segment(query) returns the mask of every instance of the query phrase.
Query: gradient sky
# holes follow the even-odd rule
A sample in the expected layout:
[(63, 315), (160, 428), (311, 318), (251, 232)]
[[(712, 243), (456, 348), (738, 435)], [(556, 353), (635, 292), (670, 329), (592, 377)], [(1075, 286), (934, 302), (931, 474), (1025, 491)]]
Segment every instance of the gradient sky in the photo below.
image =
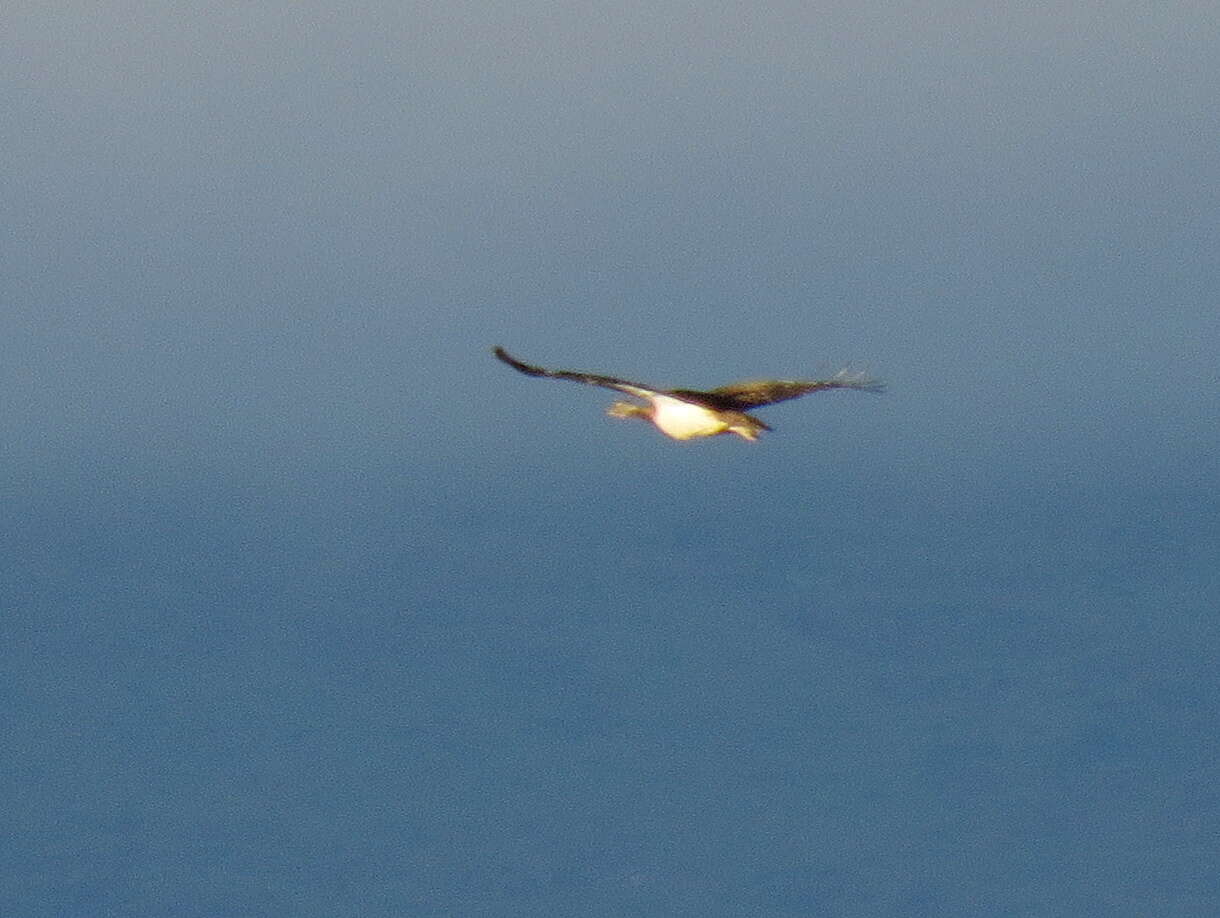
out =
[[(1220, 705), (1220, 257), (1220, 11), (1206, 4), (1064, 4), (656, 3), (80, 3), (8, 3), (0, 16), (3, 224), (0, 282), (0, 676), (8, 740), (0, 760), (0, 915), (1213, 915), (1220, 906), (1216, 706)], [(759, 442), (671, 443), (646, 426), (604, 417), (609, 392), (519, 377), (489, 356), (494, 343), (535, 362), (696, 388), (753, 376), (801, 377), (852, 365), (889, 382), (883, 398), (832, 392), (760, 412), (776, 428)]]

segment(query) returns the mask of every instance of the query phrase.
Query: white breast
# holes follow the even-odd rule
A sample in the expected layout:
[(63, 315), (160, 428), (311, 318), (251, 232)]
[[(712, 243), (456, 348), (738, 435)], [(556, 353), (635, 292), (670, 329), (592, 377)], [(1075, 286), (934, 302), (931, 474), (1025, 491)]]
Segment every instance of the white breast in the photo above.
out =
[(710, 409), (665, 395), (655, 395), (651, 397), (654, 407), (652, 421), (659, 430), (672, 438), (682, 440), (713, 435), (723, 432), (729, 426)]

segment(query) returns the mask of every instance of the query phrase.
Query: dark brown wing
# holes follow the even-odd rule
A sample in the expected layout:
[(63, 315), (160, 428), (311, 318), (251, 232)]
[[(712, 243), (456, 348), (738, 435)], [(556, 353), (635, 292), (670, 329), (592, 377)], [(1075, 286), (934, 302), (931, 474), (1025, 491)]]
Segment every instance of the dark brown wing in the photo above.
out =
[(815, 391), (834, 389), (854, 389), (872, 392), (884, 391), (884, 384), (861, 373), (852, 373), (844, 370), (827, 379), (802, 381), (776, 380), (745, 381), (730, 384), (705, 392), (687, 392), (683, 390), (674, 390), (675, 395), (698, 395), (711, 402), (737, 410), (746, 410), (799, 397)]
[(508, 354), (502, 347), (497, 346), (493, 348), (494, 355), (500, 360), (522, 373), (531, 376), (567, 380), (607, 388), (642, 398), (646, 398), (665, 391), (644, 386), (614, 377), (575, 371), (559, 370), (552, 370), (525, 363)]

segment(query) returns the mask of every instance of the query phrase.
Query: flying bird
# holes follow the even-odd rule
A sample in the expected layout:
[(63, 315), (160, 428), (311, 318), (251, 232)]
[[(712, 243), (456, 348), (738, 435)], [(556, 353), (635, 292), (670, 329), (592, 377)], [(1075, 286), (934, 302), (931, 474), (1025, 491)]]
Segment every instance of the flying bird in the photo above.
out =
[(865, 375), (843, 370), (823, 380), (763, 380), (738, 382), (707, 390), (657, 388), (615, 377), (584, 372), (547, 369), (520, 361), (498, 346), (492, 349), (497, 358), (522, 373), (531, 376), (567, 380), (611, 389), (642, 400), (642, 402), (617, 401), (608, 407), (607, 414), (620, 418), (640, 418), (651, 422), (664, 434), (676, 440), (686, 440), (730, 433), (755, 442), (761, 432), (772, 428), (746, 411), (827, 389), (853, 389), (879, 393), (885, 388), (882, 383)]

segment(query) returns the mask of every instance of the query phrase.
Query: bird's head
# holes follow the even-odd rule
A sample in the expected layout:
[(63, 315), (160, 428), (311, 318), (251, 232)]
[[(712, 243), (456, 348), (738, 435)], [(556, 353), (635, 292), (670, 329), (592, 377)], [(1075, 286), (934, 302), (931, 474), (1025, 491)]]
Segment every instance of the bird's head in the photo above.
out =
[(650, 406), (643, 405), (636, 403), (624, 401), (616, 401), (607, 408), (606, 412), (609, 416), (619, 418), (626, 418), (637, 417), (647, 419), (650, 415)]

